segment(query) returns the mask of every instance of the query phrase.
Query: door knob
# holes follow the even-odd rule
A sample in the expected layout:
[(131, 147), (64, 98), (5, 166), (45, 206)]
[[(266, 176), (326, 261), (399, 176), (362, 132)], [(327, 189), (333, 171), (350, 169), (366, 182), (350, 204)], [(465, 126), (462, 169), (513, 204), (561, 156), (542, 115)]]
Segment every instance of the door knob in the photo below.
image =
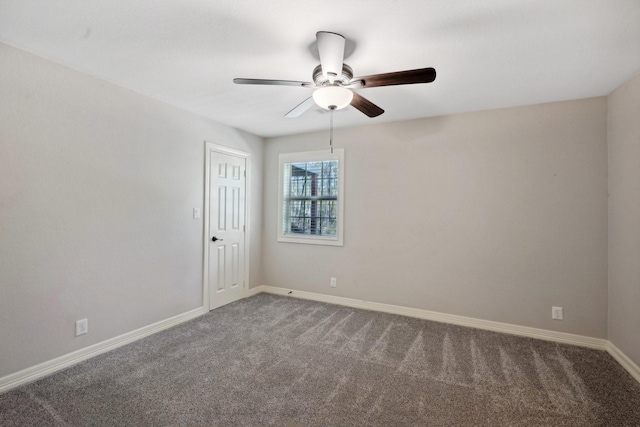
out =
[(219, 240), (219, 241), (223, 241), (223, 239), (219, 239), (215, 236), (213, 236), (212, 239), (213, 242), (215, 242)]

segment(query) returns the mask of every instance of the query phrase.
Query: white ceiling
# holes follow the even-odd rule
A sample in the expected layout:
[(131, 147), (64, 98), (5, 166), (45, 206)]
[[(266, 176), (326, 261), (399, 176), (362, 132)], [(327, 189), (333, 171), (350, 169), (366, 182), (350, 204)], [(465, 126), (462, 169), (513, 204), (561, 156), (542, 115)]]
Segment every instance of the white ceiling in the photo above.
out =
[(311, 81), (311, 70), (319, 63), (314, 36), (318, 30), (337, 32), (348, 38), (345, 62), (353, 68), (356, 76), (434, 66), (438, 73), (435, 83), (362, 89), (359, 93), (386, 110), (383, 115), (370, 119), (351, 107), (336, 113), (334, 120), (336, 127), (376, 123), (464, 112), (606, 95), (640, 70), (640, 0), (318, 0), (0, 0), (0, 41), (234, 127), (265, 137), (328, 129), (328, 114), (316, 108), (295, 119), (284, 119), (284, 114), (311, 94), (309, 88), (235, 85), (231, 79), (238, 77)]

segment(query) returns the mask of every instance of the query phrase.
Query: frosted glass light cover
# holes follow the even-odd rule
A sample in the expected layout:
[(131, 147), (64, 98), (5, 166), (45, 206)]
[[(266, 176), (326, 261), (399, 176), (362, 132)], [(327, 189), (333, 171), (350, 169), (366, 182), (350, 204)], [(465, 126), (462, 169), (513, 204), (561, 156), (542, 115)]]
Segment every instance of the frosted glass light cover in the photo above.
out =
[(327, 86), (315, 90), (313, 94), (313, 98), (317, 105), (328, 110), (333, 106), (337, 109), (341, 109), (347, 107), (351, 102), (353, 98), (353, 94), (352, 91), (346, 88), (338, 86)]

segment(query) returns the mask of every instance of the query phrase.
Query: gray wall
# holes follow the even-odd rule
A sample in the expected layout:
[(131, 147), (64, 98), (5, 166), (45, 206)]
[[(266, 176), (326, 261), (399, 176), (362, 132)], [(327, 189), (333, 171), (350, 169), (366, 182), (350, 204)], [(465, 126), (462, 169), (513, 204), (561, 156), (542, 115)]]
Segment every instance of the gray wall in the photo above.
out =
[[(603, 338), (607, 332), (607, 157), (606, 98), (597, 98), (338, 130), (334, 133), (335, 146), (345, 148), (346, 164), (345, 247), (328, 247), (276, 242), (278, 153), (328, 149), (328, 132), (267, 139), (265, 148), (263, 284), (398, 305)], [(551, 305), (564, 306), (565, 321), (551, 321)], [(330, 276), (338, 277), (338, 288), (329, 288)]]
[[(250, 225), (252, 231), (251, 280), (261, 284), (261, 214), (263, 140), (4, 45), (0, 45), (0, 220), (0, 377), (187, 311), (202, 306), (202, 266), (203, 220), (192, 219), (192, 208), (203, 207), (204, 140), (251, 152), (253, 157), (252, 214)], [(89, 318), (89, 335), (74, 337), (75, 319)]]
[(609, 340), (637, 364), (640, 365), (640, 75), (616, 89), (608, 98), (609, 185), (609, 319), (608, 330)]

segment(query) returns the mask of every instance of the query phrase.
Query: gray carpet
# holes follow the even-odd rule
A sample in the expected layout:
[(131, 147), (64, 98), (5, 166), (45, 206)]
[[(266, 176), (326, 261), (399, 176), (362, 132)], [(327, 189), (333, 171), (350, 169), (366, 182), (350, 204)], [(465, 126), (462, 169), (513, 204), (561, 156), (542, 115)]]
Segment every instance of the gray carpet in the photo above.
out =
[(263, 294), (217, 309), (204, 316), (97, 357), (36, 382), (0, 395), (0, 426), (432, 426), (640, 426), (640, 385), (605, 352), (399, 316)]

